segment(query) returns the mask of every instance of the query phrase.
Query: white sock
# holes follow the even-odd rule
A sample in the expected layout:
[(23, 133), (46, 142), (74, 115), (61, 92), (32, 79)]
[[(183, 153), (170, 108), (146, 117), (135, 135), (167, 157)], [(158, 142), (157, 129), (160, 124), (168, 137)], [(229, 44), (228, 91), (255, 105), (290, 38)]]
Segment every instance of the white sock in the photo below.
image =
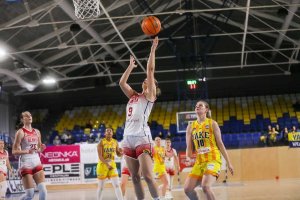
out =
[(105, 182), (105, 180), (99, 180), (98, 184), (97, 193), (97, 200), (102, 200), (102, 193)]
[(118, 177), (115, 177), (111, 178), (111, 181), (114, 188), (115, 192), (116, 195), (118, 200), (123, 200), (123, 197), (119, 181), (119, 178)]
[(4, 181), (0, 182), (0, 198), (4, 198), (3, 199), (6, 197), (7, 185), (7, 181)]
[(19, 199), (22, 200), (32, 200), (34, 196), (34, 188), (28, 188), (30, 189), (25, 189), (25, 194)]
[(169, 190), (171, 191), (173, 188), (173, 180), (174, 176), (170, 176), (169, 181)]
[(46, 200), (47, 198), (47, 190), (44, 182), (40, 183), (37, 185), (37, 187), (39, 191), (39, 200)]

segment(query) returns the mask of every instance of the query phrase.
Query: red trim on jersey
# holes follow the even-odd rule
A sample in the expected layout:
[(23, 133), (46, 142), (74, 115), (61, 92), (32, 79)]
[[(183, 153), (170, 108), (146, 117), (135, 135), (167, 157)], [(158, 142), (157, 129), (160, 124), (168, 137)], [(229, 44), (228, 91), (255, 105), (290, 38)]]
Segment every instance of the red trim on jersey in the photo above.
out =
[(32, 134), (36, 133), (35, 129), (33, 127), (31, 131), (23, 127), (22, 128), (23, 132), (27, 134)]
[(8, 152), (7, 151), (3, 149), (3, 152), (0, 151), (0, 156), (1, 154), (8, 157)]
[(173, 153), (174, 156), (175, 154), (174, 150), (171, 146), (170, 150), (167, 150), (166, 148), (166, 152), (171, 153)]

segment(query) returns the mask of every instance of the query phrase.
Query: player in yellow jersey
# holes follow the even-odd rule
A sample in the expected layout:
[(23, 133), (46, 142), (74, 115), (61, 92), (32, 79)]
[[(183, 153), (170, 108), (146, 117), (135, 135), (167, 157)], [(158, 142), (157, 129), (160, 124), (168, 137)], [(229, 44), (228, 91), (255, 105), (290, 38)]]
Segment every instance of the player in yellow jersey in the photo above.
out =
[(157, 177), (161, 180), (162, 184), (163, 185), (159, 186), (159, 189), (161, 189), (161, 193), (162, 197), (165, 197), (167, 188), (168, 188), (168, 180), (166, 170), (165, 161), (166, 151), (165, 153), (165, 148), (161, 146), (161, 139), (160, 137), (156, 137), (155, 140), (154, 152), (153, 157), (154, 162), (153, 171)]
[(112, 138), (113, 132), (112, 128), (106, 128), (105, 133), (105, 138), (101, 140), (97, 147), (98, 153), (99, 161), (97, 165), (97, 176), (99, 181), (98, 184), (97, 196), (97, 200), (101, 200), (102, 198), (102, 193), (106, 178), (110, 179), (113, 186), (118, 200), (123, 200), (123, 196), (120, 187), (118, 173), (115, 161), (115, 153), (119, 156), (123, 155), (122, 154), (122, 150), (118, 147), (118, 142), (114, 139)]
[(215, 183), (216, 179), (219, 175), (221, 167), (221, 153), (225, 159), (227, 163), (227, 167), (233, 176), (233, 168), (226, 150), (221, 138), (221, 134), (220, 129), (216, 121), (209, 118), (209, 106), (207, 102), (201, 100), (197, 102), (195, 107), (195, 111), (197, 115), (197, 119), (188, 125), (186, 132), (186, 142), (187, 146), (186, 151), (186, 159), (188, 163), (193, 152), (193, 143), (197, 154), (196, 160), (191, 172), (190, 173), (185, 182), (184, 190), (186, 195), (188, 196), (190, 200), (196, 200), (198, 199), (196, 191), (194, 190), (196, 186), (200, 185), (207, 199), (208, 200), (215, 200), (215, 196), (211, 189), (212, 184)]

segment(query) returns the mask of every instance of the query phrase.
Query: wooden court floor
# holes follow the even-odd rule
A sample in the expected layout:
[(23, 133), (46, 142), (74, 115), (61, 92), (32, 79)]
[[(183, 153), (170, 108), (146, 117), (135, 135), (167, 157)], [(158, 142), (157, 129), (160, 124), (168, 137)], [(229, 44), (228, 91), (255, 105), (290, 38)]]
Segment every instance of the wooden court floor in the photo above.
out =
[[(300, 179), (287, 179), (283, 180), (272, 180), (260, 181), (242, 182), (238, 182), (218, 183), (214, 185), (213, 189), (216, 195), (216, 200), (300, 200)], [(52, 187), (48, 189), (48, 200), (96, 200), (96, 185), (91, 185), (82, 187), (73, 185), (75, 186), (67, 187), (61, 186), (57, 187)], [(187, 199), (183, 191), (182, 186), (175, 186), (172, 193), (175, 200), (180, 200)], [(103, 200), (112, 200), (116, 199), (113, 188), (108, 183), (104, 192)], [(128, 189), (126, 194), (127, 200), (135, 200), (132, 185), (128, 185)], [(20, 194), (13, 195), (9, 195), (7, 199), (16, 200), (20, 198)], [(201, 200), (204, 199), (201, 188), (197, 188), (198, 195)], [(149, 192), (145, 188), (146, 194), (146, 199), (150, 200)], [(38, 200), (37, 192), (33, 200)]]

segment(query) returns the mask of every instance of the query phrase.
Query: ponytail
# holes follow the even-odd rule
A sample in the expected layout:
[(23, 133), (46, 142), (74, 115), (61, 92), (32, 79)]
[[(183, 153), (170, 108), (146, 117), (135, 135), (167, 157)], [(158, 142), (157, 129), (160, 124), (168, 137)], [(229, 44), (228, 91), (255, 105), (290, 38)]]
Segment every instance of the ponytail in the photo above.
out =
[(161, 94), (161, 90), (158, 86), (158, 83), (156, 79), (153, 81), (155, 82), (156, 90), (156, 97), (160, 96)]
[(24, 125), (22, 121), (20, 121), (16, 126), (16, 128), (17, 130), (23, 127)]
[(210, 108), (206, 114), (206, 116), (207, 118), (211, 118), (212, 116), (211, 115), (211, 111)]
[(23, 115), (25, 112), (29, 112), (30, 111), (25, 111), (20, 114), (20, 119), (19, 117), (20, 121), (19, 124), (16, 125), (17, 130), (23, 127), (24, 126), (23, 119)]
[(161, 94), (161, 89), (158, 87), (156, 87), (156, 97), (160, 96)]

